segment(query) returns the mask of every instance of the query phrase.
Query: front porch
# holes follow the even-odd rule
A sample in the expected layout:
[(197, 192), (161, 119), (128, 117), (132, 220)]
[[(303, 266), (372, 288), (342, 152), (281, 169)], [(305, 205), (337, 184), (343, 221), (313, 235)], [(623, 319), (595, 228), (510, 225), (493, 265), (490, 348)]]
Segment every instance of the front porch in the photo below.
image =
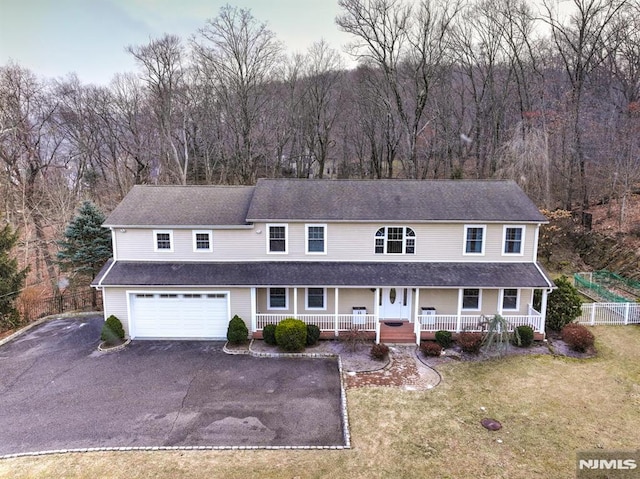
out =
[[(471, 306), (480, 310), (471, 314), (468, 310), (469, 304), (465, 294), (469, 294), (469, 289), (399, 288), (263, 288), (254, 290), (251, 325), (254, 336), (260, 338), (265, 324), (278, 324), (282, 319), (293, 317), (320, 328), (323, 338), (334, 338), (356, 330), (378, 342), (391, 343), (418, 343), (422, 340), (433, 339), (437, 330), (446, 330), (455, 334), (464, 331), (486, 331), (485, 323), (489, 317), (500, 314), (514, 327), (527, 324), (533, 328), (537, 339), (544, 338), (545, 316), (532, 307), (533, 289), (478, 289), (478, 303)], [(261, 313), (261, 309), (269, 309), (274, 304), (284, 311)], [(312, 306), (321, 306), (327, 311), (311, 312), (310, 304), (313, 300)], [(546, 291), (543, 290), (543, 312), (546, 301)], [(515, 297), (507, 296), (517, 290)], [(322, 289), (322, 295), (316, 290)]]

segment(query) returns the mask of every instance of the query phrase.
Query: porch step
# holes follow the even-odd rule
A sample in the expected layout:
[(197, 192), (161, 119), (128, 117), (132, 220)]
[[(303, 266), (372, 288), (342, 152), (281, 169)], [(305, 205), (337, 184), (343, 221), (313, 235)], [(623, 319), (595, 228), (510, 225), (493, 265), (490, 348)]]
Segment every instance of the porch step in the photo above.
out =
[(415, 343), (416, 337), (414, 330), (414, 324), (407, 321), (386, 321), (386, 323), (402, 323), (402, 326), (389, 326), (383, 322), (380, 325), (380, 340), (384, 343)]

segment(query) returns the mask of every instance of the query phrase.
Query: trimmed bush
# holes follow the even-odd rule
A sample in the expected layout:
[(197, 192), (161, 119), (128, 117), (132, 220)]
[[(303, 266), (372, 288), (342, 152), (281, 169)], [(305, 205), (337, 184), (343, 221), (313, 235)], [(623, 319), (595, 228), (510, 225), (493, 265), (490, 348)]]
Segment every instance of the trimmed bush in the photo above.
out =
[(567, 324), (575, 320), (581, 313), (581, 300), (578, 291), (570, 282), (566, 276), (562, 276), (554, 281), (558, 289), (553, 290), (548, 296), (547, 308), (546, 327), (552, 330), (559, 331)]
[(101, 340), (111, 345), (115, 345), (121, 343), (125, 335), (123, 327), (121, 322), (114, 314), (108, 317), (103, 325), (101, 333)]
[(534, 331), (532, 327), (527, 325), (521, 325), (516, 328), (518, 335), (520, 341), (518, 345), (515, 341), (516, 346), (525, 347), (523, 348), (529, 347), (532, 345), (534, 337)]
[(307, 326), (303, 321), (293, 318), (287, 318), (283, 320), (276, 326), (275, 334), (276, 344), (286, 352), (299, 352), (304, 350), (307, 338)]
[(483, 334), (478, 332), (461, 332), (458, 336), (457, 341), (461, 348), (463, 352), (474, 354), (478, 353), (483, 343)]
[(373, 345), (370, 351), (370, 355), (373, 359), (381, 361), (385, 359), (388, 355), (389, 351), (389, 347), (383, 343), (374, 344)]
[(275, 337), (276, 325), (274, 324), (268, 324), (264, 326), (263, 331), (263, 339), (265, 343), (273, 346), (277, 345), (276, 339)]
[(594, 344), (594, 336), (585, 326), (575, 323), (569, 323), (563, 327), (561, 334), (562, 340), (566, 342), (569, 346), (572, 349), (579, 352), (584, 352)]
[(307, 331), (306, 346), (312, 346), (316, 344), (320, 338), (321, 333), (320, 329), (317, 325), (313, 324), (307, 324)]
[(238, 315), (234, 315), (234, 317), (230, 321), (228, 327), (227, 335), (227, 339), (230, 343), (235, 344), (240, 344), (248, 339), (248, 329), (246, 325), (242, 319)]
[(441, 355), (443, 348), (439, 343), (431, 341), (427, 341), (420, 344), (420, 348), (423, 354), (428, 357), (438, 357)]
[(440, 330), (435, 332), (435, 339), (436, 343), (440, 345), (444, 349), (450, 348), (452, 343), (452, 332), (444, 330)]

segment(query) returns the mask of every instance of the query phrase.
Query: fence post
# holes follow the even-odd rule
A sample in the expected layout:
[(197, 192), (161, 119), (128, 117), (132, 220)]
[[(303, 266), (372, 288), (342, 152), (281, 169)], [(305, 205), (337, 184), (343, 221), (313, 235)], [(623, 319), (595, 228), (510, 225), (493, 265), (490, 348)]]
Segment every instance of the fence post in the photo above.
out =
[(595, 325), (595, 315), (596, 307), (597, 303), (592, 303), (590, 304), (591, 308), (591, 319), (590, 323), (592, 327), (593, 326)]
[(630, 307), (630, 303), (628, 302), (626, 303), (625, 304), (624, 321), (624, 325), (628, 325), (629, 315)]

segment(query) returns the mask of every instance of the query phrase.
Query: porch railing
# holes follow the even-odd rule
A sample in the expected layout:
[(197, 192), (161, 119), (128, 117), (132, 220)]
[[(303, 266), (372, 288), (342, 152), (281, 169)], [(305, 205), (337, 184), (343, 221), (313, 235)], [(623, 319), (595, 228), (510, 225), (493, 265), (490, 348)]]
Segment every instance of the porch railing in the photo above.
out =
[(362, 331), (376, 331), (376, 317), (372, 314), (361, 314), (357, 315), (351, 314), (340, 314), (336, 315), (331, 313), (323, 314), (268, 314), (258, 313), (256, 316), (256, 330), (262, 330), (266, 324), (277, 324), (285, 318), (294, 317), (301, 320), (307, 324), (314, 324), (318, 326), (321, 331), (348, 331), (355, 327)]
[[(440, 330), (446, 330), (454, 332), (465, 331), (474, 331), (478, 332), (486, 330), (486, 326), (482, 324), (491, 316), (473, 315), (462, 315), (459, 317), (453, 313), (448, 315), (419, 315), (418, 320), (421, 326), (421, 331), (428, 332), (434, 332)], [(502, 315), (514, 327), (525, 325), (529, 325), (537, 332), (542, 332), (542, 316), (539, 314), (531, 314), (527, 315)]]

